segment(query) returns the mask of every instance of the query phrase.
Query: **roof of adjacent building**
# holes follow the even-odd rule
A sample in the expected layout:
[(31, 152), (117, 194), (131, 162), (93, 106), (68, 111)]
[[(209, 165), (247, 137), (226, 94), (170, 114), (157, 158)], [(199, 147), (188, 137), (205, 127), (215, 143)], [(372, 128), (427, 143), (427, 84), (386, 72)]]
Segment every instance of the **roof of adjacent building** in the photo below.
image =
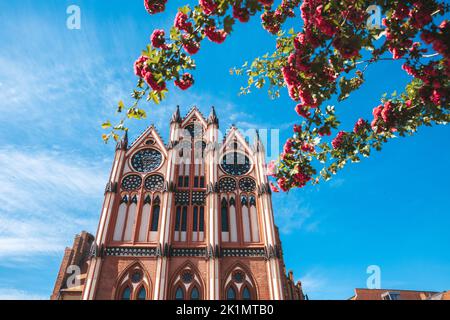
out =
[(377, 289), (355, 288), (355, 295), (348, 300), (383, 300), (383, 296), (389, 293), (393, 293), (399, 294), (400, 300), (427, 300), (432, 298), (439, 294), (445, 294), (449, 295), (449, 291), (443, 293), (434, 291), (407, 290), (389, 289)]

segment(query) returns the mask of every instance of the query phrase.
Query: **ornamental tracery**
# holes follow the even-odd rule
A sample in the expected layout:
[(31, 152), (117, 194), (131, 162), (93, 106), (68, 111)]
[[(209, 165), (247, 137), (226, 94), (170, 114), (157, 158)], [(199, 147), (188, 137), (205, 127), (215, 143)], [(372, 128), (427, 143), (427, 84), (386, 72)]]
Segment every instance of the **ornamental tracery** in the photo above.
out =
[(202, 298), (203, 289), (202, 282), (196, 269), (189, 263), (188, 263), (178, 271), (175, 275), (172, 282), (172, 299), (177, 300), (201, 300)]
[(164, 178), (160, 175), (149, 175), (145, 180), (145, 188), (150, 191), (159, 191), (163, 190), (164, 184)]
[(121, 186), (123, 190), (128, 191), (139, 189), (142, 183), (142, 178), (138, 175), (129, 175), (123, 178)]
[(247, 192), (253, 192), (256, 188), (256, 183), (254, 179), (247, 177), (245, 177), (239, 180), (239, 187), (242, 191)]
[(221, 162), (221, 167), (224, 172), (230, 175), (237, 176), (245, 175), (249, 172), (251, 168), (251, 164), (249, 158), (245, 155), (239, 152), (232, 152), (224, 155)]
[(250, 272), (239, 265), (234, 266), (228, 274), (225, 281), (224, 292), (224, 296), (226, 300), (256, 300), (257, 296), (255, 284)]
[(150, 299), (150, 287), (151, 289), (150, 281), (147, 277), (140, 263), (135, 263), (126, 269), (123, 273), (117, 285), (116, 295), (116, 299), (123, 300), (146, 300)]
[(235, 179), (230, 177), (225, 177), (219, 180), (219, 190), (222, 192), (232, 192), (236, 190), (237, 184)]

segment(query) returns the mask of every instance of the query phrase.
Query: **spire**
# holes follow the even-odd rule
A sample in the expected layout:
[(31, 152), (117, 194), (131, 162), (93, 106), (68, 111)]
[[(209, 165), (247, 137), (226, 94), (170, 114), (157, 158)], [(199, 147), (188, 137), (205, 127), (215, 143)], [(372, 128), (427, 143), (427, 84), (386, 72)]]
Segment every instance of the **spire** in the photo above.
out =
[(208, 120), (208, 124), (217, 124), (218, 126), (219, 122), (219, 121), (216, 114), (214, 106), (212, 106), (211, 109), (210, 116), (209, 114)]
[(174, 123), (181, 123), (182, 119), (181, 119), (179, 106), (177, 105), (176, 111), (173, 114), (171, 120), (171, 124)]
[(123, 138), (117, 142), (116, 149), (117, 150), (126, 150), (128, 147), (128, 130), (125, 130), (125, 132)]
[(256, 152), (260, 152), (260, 151), (264, 152), (264, 146), (261, 140), (259, 130), (256, 130), (255, 135), (254, 149)]

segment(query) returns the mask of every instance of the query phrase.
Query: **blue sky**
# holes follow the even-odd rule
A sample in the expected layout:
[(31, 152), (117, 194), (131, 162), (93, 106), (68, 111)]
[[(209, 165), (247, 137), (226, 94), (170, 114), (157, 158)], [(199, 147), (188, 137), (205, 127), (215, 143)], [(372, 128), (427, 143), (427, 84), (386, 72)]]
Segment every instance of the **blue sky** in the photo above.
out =
[[(0, 298), (49, 298), (65, 246), (70, 246), (75, 234), (82, 230), (95, 231), (102, 202), (103, 190), (113, 157), (114, 145), (102, 145), (100, 124), (106, 119), (112, 119), (118, 99), (127, 99), (135, 81), (131, 66), (154, 28), (169, 29), (179, 1), (173, 1), (164, 15), (147, 16), (141, 1), (24, 0), (0, 2), (0, 123), (0, 270)], [(351, 296), (355, 287), (365, 287), (368, 265), (381, 266), (381, 287), (399, 289), (450, 290), (450, 226), (449, 193), (450, 132), (448, 127), (422, 128), (415, 137), (395, 139), (386, 145), (383, 151), (346, 168), (331, 182), (273, 197), (276, 221), (280, 228), (286, 264), (303, 283), (305, 292), (313, 299), (344, 299)], [(155, 123), (164, 138), (168, 133), (168, 120), (176, 105), (180, 105), (184, 114), (194, 103), (205, 113), (215, 104), (223, 129), (233, 123), (241, 128), (280, 129), (283, 140), (291, 134), (290, 127), (299, 120), (285, 91), (279, 100), (270, 101), (265, 90), (238, 98), (237, 93), (246, 80), (228, 75), (230, 68), (272, 50), (274, 39), (260, 27), (258, 19), (253, 19), (249, 24), (236, 26), (236, 32), (220, 46), (205, 41), (200, 52), (195, 57), (198, 67), (194, 74), (197, 85), (187, 92), (171, 91), (167, 100), (160, 106), (148, 105), (148, 120), (131, 124), (130, 133), (135, 138), (149, 123)], [(396, 63), (384, 62), (367, 70), (367, 83), (347, 101), (337, 105), (344, 126), (349, 128), (361, 116), (369, 117), (383, 93), (402, 89), (408, 79)], [(81, 30), (68, 30), (66, 8), (72, 4), (80, 5), (82, 15)], [(292, 25), (301, 24), (298, 19)]]

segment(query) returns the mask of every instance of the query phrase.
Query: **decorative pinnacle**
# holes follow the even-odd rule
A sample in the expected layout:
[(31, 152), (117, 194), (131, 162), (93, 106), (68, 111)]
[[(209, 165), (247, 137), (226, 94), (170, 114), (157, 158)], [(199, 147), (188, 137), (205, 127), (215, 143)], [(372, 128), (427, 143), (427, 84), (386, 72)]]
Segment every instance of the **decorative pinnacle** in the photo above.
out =
[(214, 106), (212, 106), (211, 109), (211, 111), (207, 121), (209, 125), (210, 124), (217, 124), (218, 126), (219, 122), (218, 117), (217, 117)]
[(171, 119), (171, 123), (181, 123), (182, 119), (181, 119), (179, 106), (177, 105), (175, 112), (173, 114)]

